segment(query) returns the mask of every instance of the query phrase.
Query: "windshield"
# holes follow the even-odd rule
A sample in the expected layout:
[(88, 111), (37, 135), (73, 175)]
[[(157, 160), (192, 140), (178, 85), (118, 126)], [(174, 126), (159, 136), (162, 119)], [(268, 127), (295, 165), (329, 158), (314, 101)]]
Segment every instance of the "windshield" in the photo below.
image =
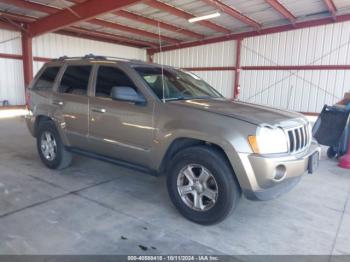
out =
[(190, 99), (201, 98), (222, 98), (222, 95), (207, 83), (192, 73), (185, 71), (167, 68), (163, 70), (163, 77), (162, 74), (162, 68), (154, 67), (135, 67), (135, 69), (147, 83), (149, 86), (158, 97), (159, 99), (170, 100)]

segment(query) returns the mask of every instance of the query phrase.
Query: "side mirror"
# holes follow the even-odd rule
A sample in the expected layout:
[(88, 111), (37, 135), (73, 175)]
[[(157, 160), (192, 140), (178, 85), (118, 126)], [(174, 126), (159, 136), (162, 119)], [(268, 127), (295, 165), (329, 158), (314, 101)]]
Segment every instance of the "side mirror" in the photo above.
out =
[(124, 101), (129, 102), (133, 102), (136, 104), (145, 104), (146, 102), (145, 98), (143, 96), (136, 92), (133, 88), (125, 86), (115, 86), (117, 87), (113, 87), (111, 91), (111, 98), (114, 100)]

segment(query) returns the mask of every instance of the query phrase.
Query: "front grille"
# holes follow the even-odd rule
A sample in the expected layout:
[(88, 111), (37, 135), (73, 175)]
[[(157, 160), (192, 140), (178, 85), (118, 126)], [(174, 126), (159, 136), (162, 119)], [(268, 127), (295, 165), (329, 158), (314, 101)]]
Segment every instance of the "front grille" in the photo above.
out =
[(292, 153), (296, 153), (302, 151), (308, 146), (311, 139), (309, 130), (308, 125), (303, 125), (305, 126), (299, 126), (299, 127), (286, 130), (287, 135), (288, 133), (289, 148), (289, 152)]

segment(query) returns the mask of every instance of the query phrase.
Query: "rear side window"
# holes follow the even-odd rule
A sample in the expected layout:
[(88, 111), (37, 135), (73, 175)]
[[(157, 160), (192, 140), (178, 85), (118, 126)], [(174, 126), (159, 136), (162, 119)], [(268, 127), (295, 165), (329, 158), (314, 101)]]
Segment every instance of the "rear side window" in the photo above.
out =
[(97, 80), (96, 85), (96, 89), (95, 96), (98, 97), (110, 97), (110, 94), (113, 87), (118, 86), (125, 86), (134, 88), (136, 91), (136, 87), (129, 77), (122, 71), (114, 67), (106, 66), (100, 66), (98, 70)]
[(68, 66), (65, 71), (60, 84), (59, 88), (59, 92), (64, 93), (79, 95), (87, 95), (87, 94), (89, 79), (91, 71), (92, 66)]
[(33, 89), (38, 90), (45, 90), (52, 89), (54, 83), (58, 73), (60, 69), (60, 67), (56, 66), (58, 67), (47, 67), (40, 76), (36, 83), (34, 84)]

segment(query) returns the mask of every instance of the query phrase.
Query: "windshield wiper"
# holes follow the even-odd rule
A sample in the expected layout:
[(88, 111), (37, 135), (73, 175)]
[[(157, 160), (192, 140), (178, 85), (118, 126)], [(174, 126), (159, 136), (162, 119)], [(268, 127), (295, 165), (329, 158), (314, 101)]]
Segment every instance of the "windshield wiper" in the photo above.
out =
[(178, 97), (174, 97), (173, 98), (169, 98), (163, 99), (167, 102), (168, 101), (176, 101), (190, 99), (192, 98)]
[(184, 100), (201, 99), (214, 99), (223, 98), (221, 97), (204, 96), (192, 96), (194, 97), (188, 96), (185, 97), (183, 96), (180, 97), (166, 98), (165, 101), (175, 101)]

